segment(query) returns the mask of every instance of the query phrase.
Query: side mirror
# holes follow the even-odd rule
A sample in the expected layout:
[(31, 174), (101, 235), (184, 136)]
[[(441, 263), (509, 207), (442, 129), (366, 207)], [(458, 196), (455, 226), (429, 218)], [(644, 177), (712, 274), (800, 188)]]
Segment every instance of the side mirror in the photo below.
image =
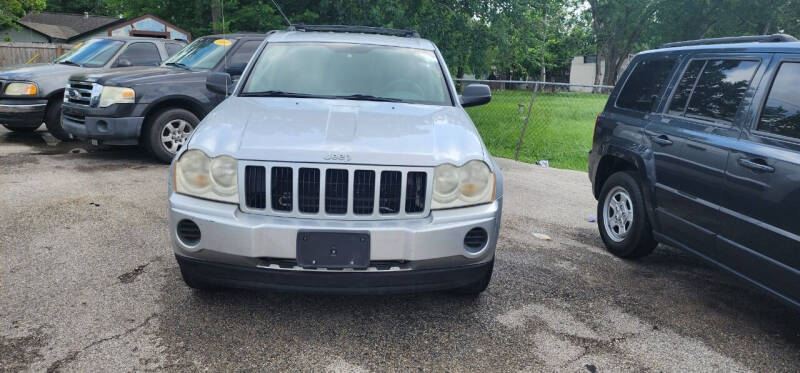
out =
[(491, 91), (488, 85), (482, 84), (471, 84), (464, 88), (462, 95), (459, 97), (462, 107), (468, 107), (477, 106), (489, 103), (491, 100)]
[(233, 85), (231, 75), (227, 73), (217, 72), (213, 72), (207, 77), (206, 82), (206, 88), (210, 91), (218, 94), (227, 95), (229, 94), (229, 90), (233, 88)]
[(118, 59), (116, 66), (119, 67), (129, 67), (133, 66), (133, 64), (130, 60), (124, 59), (120, 59), (119, 61)]
[(225, 72), (232, 76), (241, 76), (243, 73), (245, 69), (246, 65), (246, 63), (240, 63), (238, 64), (230, 65), (226, 67)]

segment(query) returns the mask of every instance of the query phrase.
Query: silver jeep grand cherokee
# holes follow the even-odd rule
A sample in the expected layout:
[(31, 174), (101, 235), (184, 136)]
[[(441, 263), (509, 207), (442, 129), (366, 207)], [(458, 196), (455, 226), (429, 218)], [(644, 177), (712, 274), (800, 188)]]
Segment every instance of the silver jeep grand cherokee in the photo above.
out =
[[(470, 85), (459, 97), (438, 48), (412, 31), (340, 26), (292, 26), (286, 31), (270, 33), (259, 48), (230, 96), (201, 122), (183, 150), (173, 159), (169, 192), (169, 226), (182, 276), (188, 286), (196, 288), (219, 286), (336, 293), (392, 293), (450, 289), (469, 294), (480, 294), (490, 282), (502, 211), (502, 176), (463, 107), (488, 103), (491, 98), (487, 85)], [(223, 93), (232, 83), (226, 73), (215, 73), (207, 78), (207, 88)]]

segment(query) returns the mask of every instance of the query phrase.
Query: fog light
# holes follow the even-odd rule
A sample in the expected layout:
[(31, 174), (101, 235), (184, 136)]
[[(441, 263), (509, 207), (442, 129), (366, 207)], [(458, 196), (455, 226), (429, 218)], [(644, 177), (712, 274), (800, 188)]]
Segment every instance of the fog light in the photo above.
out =
[(471, 253), (475, 253), (480, 251), (484, 249), (488, 241), (488, 234), (486, 230), (482, 228), (478, 227), (472, 229), (465, 235), (464, 242), (465, 249)]
[(177, 226), (177, 236), (185, 245), (189, 246), (193, 246), (198, 244), (201, 238), (201, 233), (199, 227), (192, 221), (184, 219), (179, 222)]

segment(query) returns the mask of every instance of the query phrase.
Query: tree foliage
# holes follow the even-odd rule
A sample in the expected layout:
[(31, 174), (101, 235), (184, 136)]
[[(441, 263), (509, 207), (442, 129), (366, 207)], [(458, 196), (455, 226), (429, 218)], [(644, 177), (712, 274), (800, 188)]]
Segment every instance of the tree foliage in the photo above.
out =
[[(455, 75), (471, 74), (509, 79), (529, 79), (566, 80), (572, 56), (595, 53), (605, 62), (604, 83), (614, 84), (619, 71), (631, 54), (666, 42), (711, 37), (762, 34), (781, 32), (800, 34), (800, 0), (292, 0), (277, 0), (293, 23), (340, 24), (411, 28), (437, 44)], [(212, 33), (245, 31), (258, 32), (286, 28), (285, 23), (270, 0), (0, 0), (0, 27), (29, 12), (41, 10), (45, 1), (49, 11), (132, 17), (150, 13), (188, 30), (196, 37)]]

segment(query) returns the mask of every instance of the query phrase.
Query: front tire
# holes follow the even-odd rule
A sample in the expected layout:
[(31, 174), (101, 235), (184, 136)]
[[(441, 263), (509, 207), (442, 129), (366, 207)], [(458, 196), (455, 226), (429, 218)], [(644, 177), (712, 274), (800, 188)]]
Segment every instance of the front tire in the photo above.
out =
[(616, 173), (610, 176), (603, 186), (598, 200), (597, 215), (597, 220), (601, 237), (608, 251), (617, 256), (624, 258), (637, 258), (649, 255), (658, 244), (653, 237), (651, 225), (647, 216), (645, 202), (640, 185), (633, 173), (625, 171)]
[(169, 163), (177, 152), (184, 146), (189, 136), (200, 121), (194, 114), (187, 110), (179, 108), (169, 108), (161, 111), (152, 116), (147, 122), (143, 136), (143, 143), (147, 150), (152, 154), (160, 161), (165, 163)]
[(37, 130), (40, 126), (21, 126), (5, 124), (3, 126), (9, 130), (14, 132), (25, 133), (31, 133)]
[(45, 118), (45, 124), (48, 132), (56, 138), (62, 141), (71, 141), (72, 139), (69, 133), (65, 131), (62, 125), (61, 108), (62, 110), (62, 100), (59, 98), (54, 98), (47, 107)]

